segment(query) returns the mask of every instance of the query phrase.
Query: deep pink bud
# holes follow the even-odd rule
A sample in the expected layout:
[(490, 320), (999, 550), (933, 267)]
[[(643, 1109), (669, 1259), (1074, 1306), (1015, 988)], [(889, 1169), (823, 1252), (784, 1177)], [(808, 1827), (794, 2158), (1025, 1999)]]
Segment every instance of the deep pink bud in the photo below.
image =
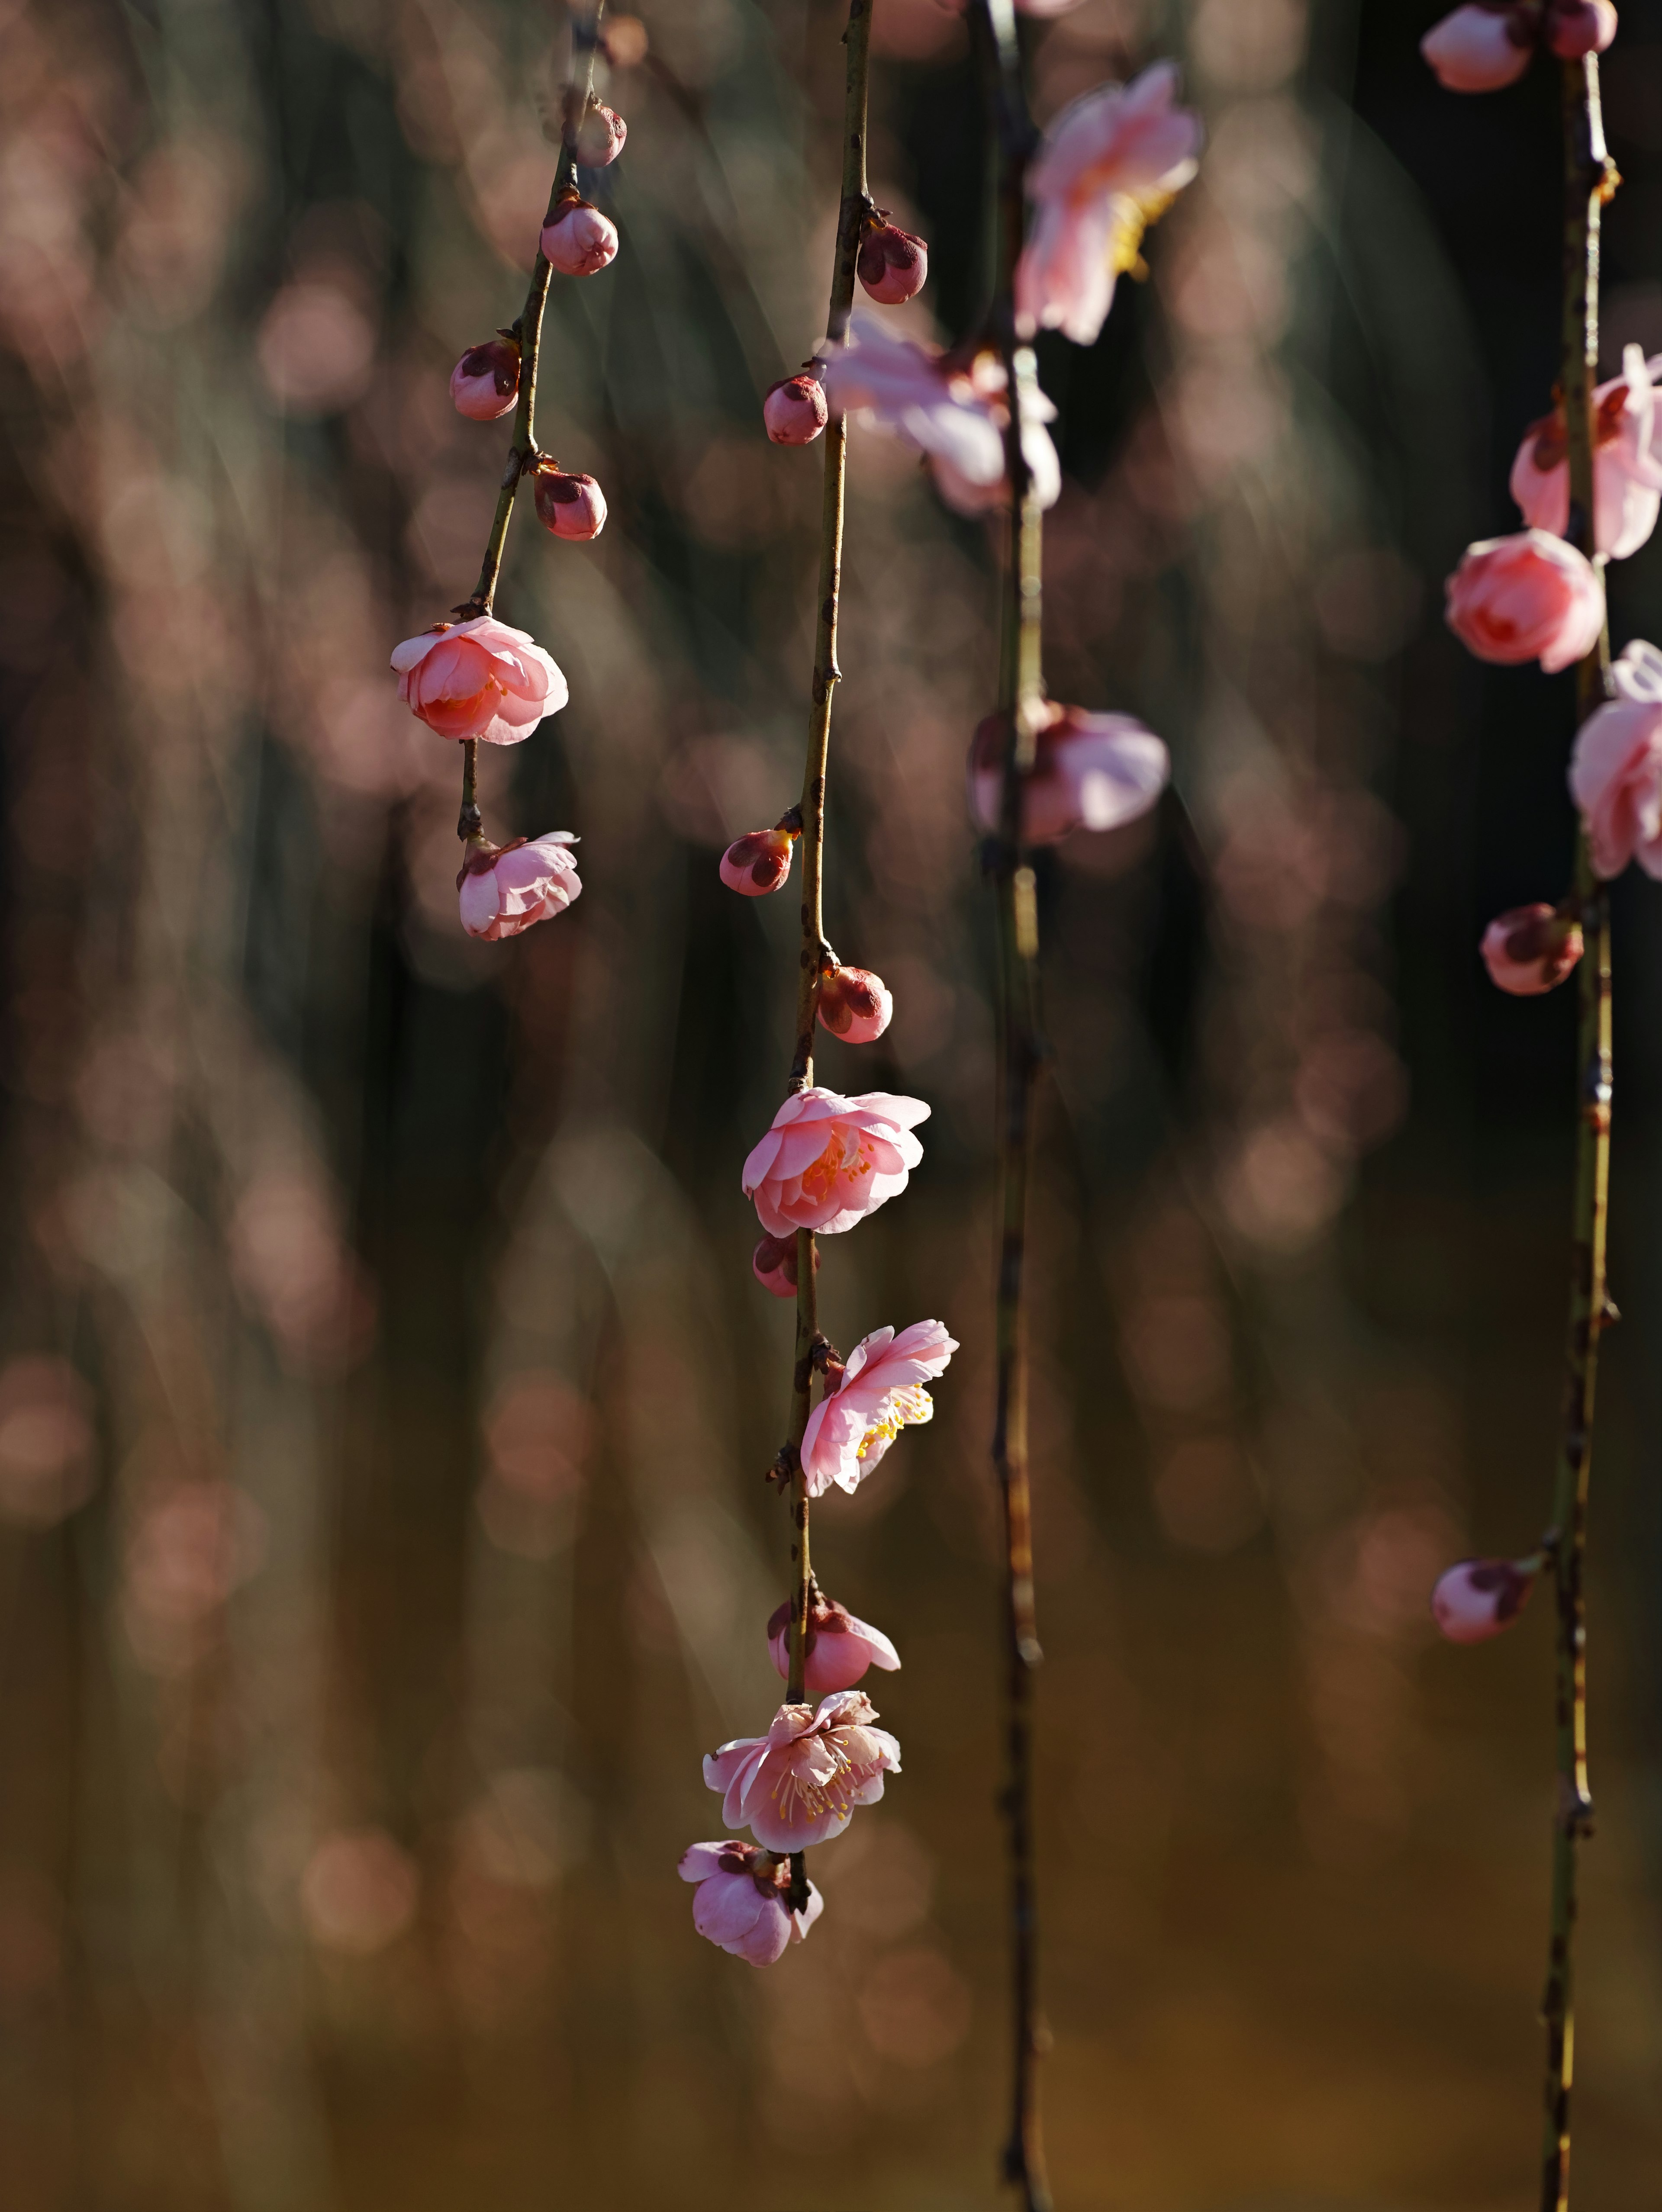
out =
[(469, 349), (456, 363), (449, 382), (454, 404), (463, 416), (476, 421), (492, 421), (510, 411), (516, 404), (519, 388), (520, 349), (516, 341), (499, 337)]
[(774, 383), (764, 397), (764, 423), (770, 441), (784, 445), (804, 446), (817, 439), (826, 425), (829, 412), (825, 391), (817, 379), (805, 373)]
[(825, 1029), (851, 1044), (875, 1041), (888, 1027), (892, 1011), (892, 997), (878, 975), (861, 969), (839, 966), (828, 970), (822, 979), (818, 1009), (818, 1019)]
[(718, 866), (721, 879), (728, 887), (747, 896), (763, 896), (780, 890), (790, 874), (795, 834), (776, 828), (745, 834), (728, 847)]
[(1605, 51), (1615, 39), (1618, 23), (1617, 12), (1612, 0), (1549, 0), (1544, 21), (1543, 35), (1546, 46), (1558, 59), (1573, 60)]
[(605, 526), (607, 513), (606, 501), (596, 480), (588, 474), (566, 474), (550, 464), (541, 464), (533, 473), (533, 501), (539, 519), (553, 534), (566, 539), (585, 541), (597, 538)]
[(576, 158), (581, 165), (595, 168), (611, 164), (623, 150), (628, 133), (625, 121), (611, 108), (597, 101), (591, 101), (578, 127), (575, 142)]
[(1480, 951), (1492, 981), (1502, 990), (1515, 995), (1536, 995), (1552, 990), (1569, 975), (1584, 954), (1583, 937), (1580, 924), (1546, 903), (1537, 902), (1507, 910), (1490, 922), (1481, 942)]
[(1446, 1571), (1434, 1588), (1430, 1606), (1439, 1630), (1451, 1641), (1464, 1644), (1485, 1640), (1502, 1632), (1515, 1619), (1531, 1591), (1537, 1565), (1485, 1558), (1462, 1561)]
[[(882, 1632), (855, 1619), (842, 1605), (824, 1596), (814, 1589), (811, 1595), (807, 1625), (805, 1694), (815, 1699), (854, 1686), (874, 1664), (886, 1671), (898, 1670), (901, 1664), (893, 1644)], [(779, 1677), (788, 1681), (792, 1603), (787, 1600), (767, 1622), (770, 1656)]]
[(886, 222), (868, 230), (860, 247), (856, 264), (859, 280), (868, 295), (880, 304), (898, 305), (914, 297), (922, 289), (928, 275), (928, 246), (926, 241)]
[(596, 273), (612, 263), (618, 250), (618, 234), (609, 216), (571, 191), (561, 195), (555, 211), (540, 233), (540, 252), (553, 270), (568, 276), (584, 276)]
[[(799, 1278), (796, 1238), (794, 1233), (781, 1237), (764, 1234), (753, 1249), (752, 1265), (757, 1280), (772, 1295), (782, 1299), (795, 1297)], [(813, 1269), (817, 1276), (819, 1266), (819, 1255), (816, 1245), (813, 1255)]]

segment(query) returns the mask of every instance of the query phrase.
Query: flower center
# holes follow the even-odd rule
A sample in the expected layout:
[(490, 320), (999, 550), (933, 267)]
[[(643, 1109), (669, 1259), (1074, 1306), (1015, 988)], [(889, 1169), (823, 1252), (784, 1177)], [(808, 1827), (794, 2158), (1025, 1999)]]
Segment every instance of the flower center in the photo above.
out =
[(1129, 274), (1141, 282), (1148, 273), (1140, 249), (1146, 229), (1159, 219), (1177, 198), (1177, 192), (1150, 188), (1139, 192), (1116, 193), (1112, 201), (1112, 221), (1108, 244), (1109, 264), (1115, 274)]
[(864, 1134), (837, 1124), (820, 1156), (805, 1170), (801, 1179), (804, 1192), (817, 1200), (824, 1200), (839, 1180), (853, 1182), (872, 1173), (872, 1166), (864, 1152)]
[(880, 1406), (875, 1419), (868, 1428), (856, 1451), (856, 1457), (863, 1459), (871, 1447), (880, 1441), (892, 1443), (904, 1425), (925, 1424), (933, 1419), (933, 1404), (928, 1393), (920, 1383), (899, 1387), (888, 1394)]
[[(792, 1825), (796, 1818), (794, 1808), (800, 1804), (806, 1820), (817, 1820), (828, 1812), (839, 1817), (852, 1809), (853, 1789), (859, 1778), (855, 1766), (834, 1736), (827, 1735), (809, 1741), (794, 1750), (772, 1794), (782, 1820)], [(819, 1777), (804, 1767), (818, 1750), (833, 1761), (830, 1776)]]

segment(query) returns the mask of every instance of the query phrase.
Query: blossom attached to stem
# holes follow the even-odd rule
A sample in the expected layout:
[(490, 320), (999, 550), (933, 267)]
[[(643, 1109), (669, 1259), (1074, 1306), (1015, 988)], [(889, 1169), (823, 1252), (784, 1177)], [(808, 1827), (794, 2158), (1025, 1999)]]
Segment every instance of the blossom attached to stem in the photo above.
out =
[(933, 1418), (933, 1404), (925, 1385), (943, 1373), (958, 1346), (941, 1322), (931, 1320), (916, 1323), (898, 1333), (886, 1326), (862, 1338), (809, 1419), (800, 1449), (809, 1496), (817, 1498), (833, 1484), (851, 1494), (882, 1459), (903, 1427), (926, 1423)]
[(877, 1711), (861, 1692), (850, 1689), (824, 1697), (816, 1707), (794, 1701), (781, 1705), (765, 1736), (733, 1741), (704, 1759), (706, 1785), (723, 1793), (723, 1818), (732, 1826), (749, 1826), (758, 1842), (769, 1850), (794, 1854), (838, 1835), (848, 1826), (856, 1808), (881, 1799), (886, 1774), (900, 1771), (900, 1747), (894, 1736), (874, 1726)]
[[(844, 1607), (820, 1594), (816, 1583), (811, 1591), (806, 1644), (806, 1694), (817, 1698), (855, 1686), (873, 1666), (886, 1671), (898, 1671), (902, 1663), (892, 1643), (881, 1632), (855, 1618)], [(788, 1599), (778, 1607), (767, 1624), (770, 1658), (781, 1680), (788, 1680), (793, 1604)]]
[(819, 1892), (809, 1883), (806, 1904), (794, 1911), (787, 1900), (790, 1878), (788, 1860), (742, 1840), (730, 1838), (692, 1844), (683, 1855), (678, 1867), (683, 1881), (696, 1884), (692, 1916), (697, 1931), (725, 1951), (759, 1968), (775, 1963), (791, 1944), (803, 1941), (824, 1907)]

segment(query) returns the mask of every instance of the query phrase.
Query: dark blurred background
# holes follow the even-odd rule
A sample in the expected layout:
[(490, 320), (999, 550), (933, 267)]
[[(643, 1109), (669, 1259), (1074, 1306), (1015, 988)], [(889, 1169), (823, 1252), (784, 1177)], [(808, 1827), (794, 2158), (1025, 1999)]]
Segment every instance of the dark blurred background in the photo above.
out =
[[(764, 2212), (989, 2206), (1004, 2090), (996, 1583), (988, 1459), (991, 1268), (989, 942), (961, 763), (994, 682), (995, 547), (943, 513), (914, 462), (856, 433), (828, 859), (831, 936), (896, 996), (880, 1045), (826, 1044), (822, 1079), (930, 1101), (924, 1164), (902, 1201), (827, 1249), (826, 1326), (845, 1348), (868, 1329), (940, 1314), (962, 1341), (930, 1429), (818, 1516), (821, 1577), (906, 1663), (878, 1701), (906, 1754), (883, 1803), (813, 1862), (828, 1902), (815, 1935), (758, 1975), (691, 1929), (685, 1844), (721, 1831), (698, 1759), (773, 1710), (762, 1623), (784, 1590), (788, 1532), (764, 1481), (785, 1411), (790, 1316), (752, 1285), (739, 1164), (768, 1121), (788, 1061), (794, 901), (740, 902), (721, 890), (727, 839), (774, 819), (800, 783), (819, 453), (766, 445), (758, 399), (823, 330), (837, 174), (842, 12), (831, 0), (638, 0), (644, 53), (601, 73), (630, 128), (624, 157), (584, 181), (624, 248), (548, 311), (541, 441), (611, 507), (591, 548), (515, 523), (498, 608), (565, 669), (572, 705), (483, 773), (496, 835), (579, 831), (585, 894), (569, 915), (507, 946), (460, 931), (454, 889), (459, 761), (399, 707), (390, 647), (472, 586), (508, 427), (463, 422), (445, 388), (460, 349), (512, 319), (535, 247), (567, 26), (544, 0), (0, 0), (0, 727), (9, 839), (4, 902), (4, 1343), (0, 1358), (0, 2159), (8, 2212), (427, 2212), (584, 2201)], [(1047, 532), (1047, 651), (1052, 690), (1141, 714), (1172, 743), (1182, 806), (1046, 856), (1042, 885), (1055, 1080), (1045, 1095), (1035, 1330), (1047, 2074), (1057, 2202), (1072, 2212), (1483, 2211), (1532, 2199), (1550, 1802), (1549, 1618), (1457, 1652), (1433, 1640), (1431, 1582), (1463, 1550), (1524, 1552), (1547, 1510), (1566, 1283), (1573, 994), (1505, 1000), (1475, 953), (1498, 908), (1557, 896), (1570, 853), (1571, 683), (1464, 658), (1440, 626), (1440, 582), (1467, 540), (1516, 526), (1505, 477), (1556, 374), (1557, 86), (1541, 66), (1499, 95), (1442, 93), (1415, 51), (1428, 0), (1093, 0), (1029, 27), (1036, 106), (1179, 54), (1210, 136), (1202, 176), (1152, 237), (1099, 344), (1045, 343), (1067, 476)], [(1653, 2197), (1662, 2151), (1658, 889), (1618, 888), (1614, 1288), (1592, 1534), (1595, 1843), (1586, 1854), (1578, 2022), (1577, 2192), (1592, 2204)], [(980, 99), (959, 24), (936, 0), (878, 0), (872, 173), (878, 198), (932, 240), (932, 282), (902, 326), (952, 337), (975, 319), (984, 279)], [(1624, 0), (1605, 118), (1624, 183), (1607, 213), (1606, 374), (1624, 342), (1662, 351), (1662, 3)], [(1662, 629), (1662, 545), (1612, 578), (1617, 643)]]

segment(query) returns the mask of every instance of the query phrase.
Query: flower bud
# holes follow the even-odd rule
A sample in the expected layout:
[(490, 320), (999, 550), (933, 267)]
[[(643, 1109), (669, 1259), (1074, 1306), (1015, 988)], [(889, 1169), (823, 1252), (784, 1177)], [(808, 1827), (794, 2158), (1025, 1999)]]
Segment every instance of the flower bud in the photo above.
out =
[(813, 442), (824, 430), (829, 416), (825, 389), (814, 376), (801, 374), (773, 384), (764, 397), (764, 422), (770, 441), (782, 445), (802, 446)]
[(580, 165), (593, 167), (608, 166), (623, 150), (627, 137), (627, 124), (615, 111), (598, 101), (591, 100), (580, 123), (575, 139), (575, 154)]
[(1617, 12), (1612, 0), (1549, 0), (1543, 27), (1544, 43), (1550, 52), (1559, 59), (1574, 60), (1606, 50), (1613, 41), (1618, 25)]
[(519, 388), (520, 349), (517, 341), (498, 337), (469, 349), (456, 363), (450, 379), (450, 393), (457, 410), (470, 420), (492, 421), (510, 411), (516, 404)]
[(1481, 942), (1480, 951), (1490, 977), (1498, 988), (1513, 995), (1535, 995), (1548, 992), (1566, 980), (1583, 956), (1584, 945), (1580, 923), (1545, 903), (1538, 902), (1507, 910), (1490, 922)]
[[(756, 1279), (772, 1295), (782, 1299), (795, 1297), (799, 1279), (796, 1237), (794, 1232), (779, 1237), (764, 1234), (753, 1249), (752, 1265)], [(819, 1255), (816, 1245), (813, 1255), (813, 1268), (817, 1275), (819, 1266)]]
[(1446, 1571), (1434, 1588), (1430, 1606), (1438, 1627), (1446, 1638), (1460, 1644), (1481, 1642), (1499, 1633), (1513, 1621), (1532, 1589), (1538, 1563), (1485, 1559), (1461, 1561)]
[(730, 889), (749, 896), (763, 896), (781, 889), (790, 873), (794, 841), (793, 833), (776, 828), (745, 834), (728, 847), (718, 866), (721, 879)]
[(856, 268), (861, 283), (870, 297), (883, 305), (898, 305), (912, 298), (922, 289), (928, 274), (928, 245), (924, 240), (886, 222), (868, 229), (859, 249)]
[(548, 462), (538, 465), (533, 476), (533, 500), (539, 520), (557, 537), (581, 542), (597, 538), (605, 526), (607, 513), (606, 501), (596, 480), (588, 474), (568, 474)]
[(612, 263), (618, 250), (618, 234), (609, 216), (571, 191), (561, 194), (554, 213), (540, 233), (540, 251), (552, 270), (567, 276), (585, 276), (596, 273)]
[(819, 1021), (826, 1030), (849, 1043), (862, 1043), (878, 1039), (888, 1027), (892, 1011), (892, 997), (879, 976), (862, 969), (838, 966), (829, 969), (822, 978), (818, 1006)]
[[(874, 1664), (887, 1672), (899, 1669), (901, 1663), (892, 1642), (880, 1631), (854, 1618), (840, 1603), (825, 1597), (812, 1584), (807, 1626), (805, 1695), (815, 1699), (854, 1686)], [(792, 1603), (787, 1600), (767, 1622), (770, 1656), (780, 1678), (788, 1680)]]
[(1533, 9), (1522, 4), (1501, 9), (1470, 0), (1434, 25), (1420, 41), (1421, 52), (1445, 89), (1471, 94), (1501, 88), (1522, 76), (1531, 64), (1535, 40), (1537, 19)]

